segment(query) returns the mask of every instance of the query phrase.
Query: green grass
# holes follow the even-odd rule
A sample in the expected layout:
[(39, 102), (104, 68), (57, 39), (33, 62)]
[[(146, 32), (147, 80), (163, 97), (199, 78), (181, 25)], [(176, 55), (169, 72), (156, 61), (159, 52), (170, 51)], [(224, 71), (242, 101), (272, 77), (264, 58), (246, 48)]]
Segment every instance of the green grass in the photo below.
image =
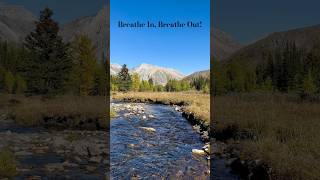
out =
[(10, 150), (6, 149), (7, 150), (1, 150), (0, 153), (0, 178), (11, 178), (17, 175), (18, 173), (16, 169), (17, 167), (17, 163), (12, 152)]
[(236, 94), (232, 95), (215, 97), (215, 102), (213, 111), (217, 134), (221, 138), (229, 136), (235, 139), (228, 142), (230, 146), (240, 150), (240, 155), (242, 159), (261, 159), (272, 168), (274, 179), (318, 179), (320, 175), (320, 103), (301, 102), (298, 97), (288, 95), (260, 93), (252, 94)]

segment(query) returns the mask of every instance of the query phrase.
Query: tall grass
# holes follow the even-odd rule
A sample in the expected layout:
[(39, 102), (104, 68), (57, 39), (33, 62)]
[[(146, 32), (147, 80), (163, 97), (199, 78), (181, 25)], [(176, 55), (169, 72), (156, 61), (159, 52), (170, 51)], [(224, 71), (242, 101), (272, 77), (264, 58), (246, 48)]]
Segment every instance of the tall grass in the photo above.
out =
[(107, 105), (105, 101), (105, 97), (93, 96), (87, 96), (83, 97), (77, 96), (59, 96), (51, 98), (46, 98), (38, 96), (31, 97), (17, 96), (10, 96), (10, 99), (6, 96), (1, 97), (2, 101), (2, 104), (6, 104), (5, 98), (12, 105), (8, 105), (8, 110), (9, 118), (13, 119), (18, 123), (22, 125), (29, 126), (35, 126), (41, 124), (45, 118), (63, 118), (69, 121), (72, 121), (71, 124), (77, 124), (81, 121), (84, 121), (88, 119), (93, 119), (97, 120), (106, 126), (108, 124), (106, 116), (107, 109)]
[(319, 132), (320, 126), (320, 103), (303, 102), (294, 96), (278, 94), (268, 94), (259, 93), (255, 94), (237, 94), (225, 96), (215, 97), (213, 110), (217, 133), (222, 138), (231, 134), (234, 140), (230, 141), (236, 149), (240, 149), (242, 158), (260, 159), (270, 166), (274, 173), (273, 175), (275, 179), (319, 179), (320, 175), (320, 136)]

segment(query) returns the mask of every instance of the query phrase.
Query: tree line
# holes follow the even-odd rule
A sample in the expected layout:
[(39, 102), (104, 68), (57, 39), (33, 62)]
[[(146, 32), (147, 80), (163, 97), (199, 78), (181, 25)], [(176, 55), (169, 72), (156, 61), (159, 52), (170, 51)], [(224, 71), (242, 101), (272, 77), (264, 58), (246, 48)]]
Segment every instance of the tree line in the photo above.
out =
[(141, 79), (138, 73), (136, 73), (130, 74), (128, 69), (126, 65), (124, 64), (121, 69), (119, 73), (116, 75), (112, 75), (110, 79), (110, 83), (111, 91), (143, 91), (141, 92), (147, 91), (162, 92), (166, 91), (167, 92), (176, 92), (194, 90), (201, 91), (205, 93), (209, 93), (210, 82), (209, 78), (202, 77), (202, 76), (195, 78), (194, 78), (190, 81), (186, 80), (182, 80), (170, 79), (168, 81), (165, 85), (162, 85), (154, 83), (153, 79), (151, 78), (147, 80), (141, 80)]
[(24, 40), (22, 44), (4, 41), (0, 39), (0, 91), (3, 93), (13, 93), (20, 94), (24, 93), (34, 95), (48, 95), (65, 94), (88, 95), (104, 95), (106, 92), (107, 81), (106, 80), (106, 61), (103, 55), (99, 61), (96, 57), (95, 50), (91, 41), (86, 35), (77, 35), (71, 42), (65, 43), (59, 33), (59, 24), (52, 19), (53, 11), (46, 7), (40, 14), (39, 20), (36, 23), (36, 28)]
[(295, 41), (275, 41), (273, 44), (273, 48), (266, 50), (262, 53), (262, 61), (254, 65), (248, 63), (244, 57), (235, 57), (227, 62), (215, 62), (212, 70), (214, 75), (213, 78), (213, 91), (215, 95), (218, 95), (233, 92), (250, 92), (258, 90), (287, 93), (296, 93), (302, 98), (315, 96), (320, 93), (320, 43), (314, 43), (313, 47), (309, 50), (297, 47)]

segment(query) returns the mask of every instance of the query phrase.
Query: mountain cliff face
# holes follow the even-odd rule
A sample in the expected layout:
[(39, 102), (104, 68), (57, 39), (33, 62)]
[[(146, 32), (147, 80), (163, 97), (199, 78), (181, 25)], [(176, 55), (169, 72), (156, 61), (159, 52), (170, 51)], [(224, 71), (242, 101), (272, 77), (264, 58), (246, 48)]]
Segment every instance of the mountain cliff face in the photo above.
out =
[[(148, 80), (151, 78), (155, 84), (165, 85), (168, 81), (168, 80), (173, 79), (180, 80), (184, 78), (185, 77), (183, 74), (176, 70), (171, 68), (166, 68), (153, 65), (149, 64), (144, 64), (144, 63), (140, 65), (139, 66), (129, 70), (130, 73), (138, 73), (142, 81), (143, 80)], [(110, 69), (110, 74), (112, 75), (116, 75), (121, 70), (121, 66), (117, 64), (111, 64)]]
[(24, 38), (28, 33), (34, 29), (36, 18), (33, 14), (21, 6), (17, 6), (2, 4), (0, 2), (0, 38), (3, 40), (18, 42), (24, 39)]
[(241, 48), (241, 47), (240, 43), (236, 42), (230, 35), (216, 28), (214, 28), (213, 31), (213, 37), (210, 38), (213, 38), (213, 55), (216, 60), (223, 60), (227, 58), (233, 53), (239, 49)]
[(76, 20), (71, 22), (64, 25), (61, 30), (61, 34), (66, 41), (70, 41), (77, 35), (86, 35), (92, 40), (94, 47), (96, 50), (96, 55), (99, 59), (103, 56), (107, 56), (106, 52), (107, 50), (107, 45), (109, 41), (107, 38), (107, 35), (109, 31), (109, 23), (107, 20), (108, 9), (109, 8), (105, 7), (103, 9), (99, 11), (96, 15), (82, 18)]

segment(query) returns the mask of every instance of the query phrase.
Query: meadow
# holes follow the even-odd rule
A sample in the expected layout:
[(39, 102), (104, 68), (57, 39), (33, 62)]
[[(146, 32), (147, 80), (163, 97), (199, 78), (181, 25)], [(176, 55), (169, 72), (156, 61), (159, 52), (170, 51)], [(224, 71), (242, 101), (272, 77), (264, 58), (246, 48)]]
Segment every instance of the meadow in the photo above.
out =
[(45, 124), (45, 120), (55, 123), (61, 122), (69, 126), (64, 128), (74, 128), (80, 124), (86, 122), (93, 121), (91, 122), (97, 121), (102, 127), (100, 128), (106, 128), (108, 125), (108, 118), (106, 114), (107, 110), (106, 97), (102, 96), (82, 96), (64, 95), (52, 97), (37, 96), (33, 96), (27, 97), (23, 95), (0, 95), (0, 104), (2, 113), (5, 118), (14, 120), (18, 124), (25, 126), (40, 126)]
[(238, 93), (214, 97), (214, 102), (213, 109), (216, 134), (217, 139), (226, 142), (231, 149), (236, 150), (242, 160), (251, 159), (259, 159), (269, 167), (272, 168), (271, 179), (318, 179), (320, 176), (320, 136), (319, 132), (320, 126), (320, 103), (316, 102), (304, 101), (295, 95), (275, 93), (265, 93)]

